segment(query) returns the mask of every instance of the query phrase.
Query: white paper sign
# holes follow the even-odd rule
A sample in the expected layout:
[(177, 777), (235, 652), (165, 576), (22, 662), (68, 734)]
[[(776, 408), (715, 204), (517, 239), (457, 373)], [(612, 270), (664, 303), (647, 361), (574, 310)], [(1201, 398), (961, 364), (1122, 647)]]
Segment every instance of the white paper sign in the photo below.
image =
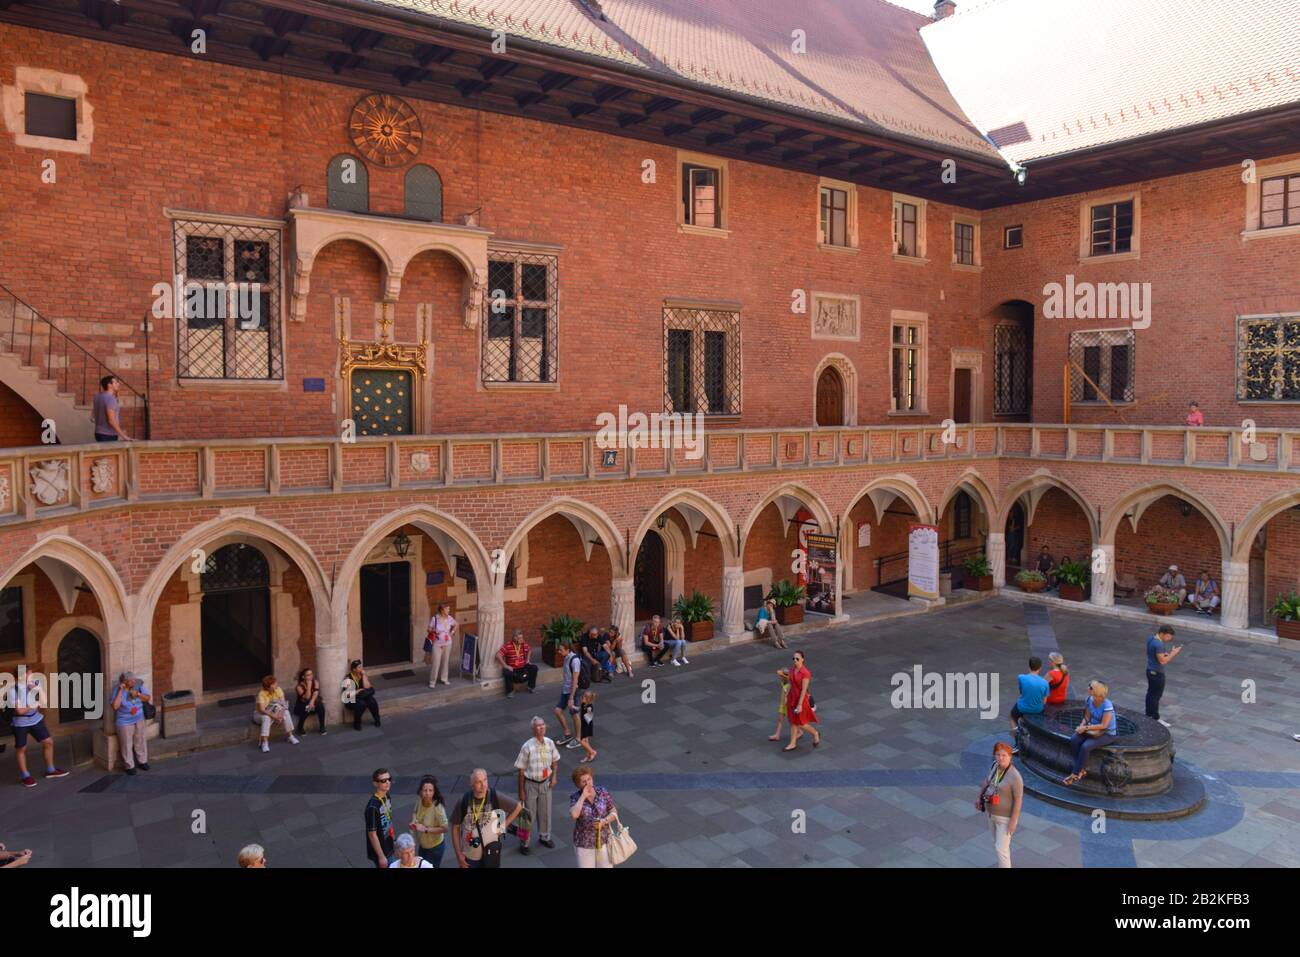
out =
[(909, 557), (908, 590), (909, 597), (914, 596), (933, 600), (939, 598), (939, 563), (938, 526), (914, 524), (909, 527)]
[(858, 527), (857, 543), (859, 547), (869, 547), (871, 540), (871, 525), (864, 523)]

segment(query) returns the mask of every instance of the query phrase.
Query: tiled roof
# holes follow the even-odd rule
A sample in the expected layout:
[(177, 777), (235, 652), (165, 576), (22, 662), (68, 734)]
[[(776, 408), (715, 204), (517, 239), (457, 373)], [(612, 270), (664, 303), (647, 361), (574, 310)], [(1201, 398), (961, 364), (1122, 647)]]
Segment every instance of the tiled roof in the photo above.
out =
[[(588, 14), (579, 0), (370, 0), (378, 5), (400, 8), (451, 21), (513, 35), (608, 60), (666, 78), (681, 79), (719, 92), (741, 95), (888, 136), (893, 135), (996, 159), (996, 152), (963, 115), (934, 66), (918, 31), (930, 19), (881, 0), (600, 0), (606, 21)], [(795, 30), (805, 31), (807, 52), (794, 52)]]
[(962, 109), (1011, 161), (1019, 163), (1300, 102), (1300, 0), (972, 0), (958, 4), (957, 14), (924, 27), (920, 34)]

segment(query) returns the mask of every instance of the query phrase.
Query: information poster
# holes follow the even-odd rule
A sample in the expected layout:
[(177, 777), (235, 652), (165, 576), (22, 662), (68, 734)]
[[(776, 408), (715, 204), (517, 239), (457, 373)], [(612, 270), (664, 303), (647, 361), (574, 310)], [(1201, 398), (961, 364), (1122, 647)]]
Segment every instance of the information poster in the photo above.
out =
[(807, 611), (835, 615), (836, 595), (836, 536), (810, 532), (807, 536), (807, 587), (805, 607)]
[(469, 632), (463, 632), (461, 675), (472, 678), (474, 677), (477, 642), (477, 636)]
[(910, 524), (909, 535), (908, 596), (934, 600), (939, 598), (939, 531), (936, 525)]

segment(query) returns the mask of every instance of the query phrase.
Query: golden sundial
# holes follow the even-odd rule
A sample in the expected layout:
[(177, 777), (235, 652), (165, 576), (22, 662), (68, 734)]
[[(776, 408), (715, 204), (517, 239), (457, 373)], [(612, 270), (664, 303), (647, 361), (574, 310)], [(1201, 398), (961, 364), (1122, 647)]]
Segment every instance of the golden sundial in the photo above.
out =
[(405, 101), (387, 94), (371, 94), (362, 98), (353, 108), (349, 121), (349, 134), (354, 145), (367, 159), (384, 167), (396, 167), (404, 164), (418, 155), (422, 144), (422, 129), (417, 115)]

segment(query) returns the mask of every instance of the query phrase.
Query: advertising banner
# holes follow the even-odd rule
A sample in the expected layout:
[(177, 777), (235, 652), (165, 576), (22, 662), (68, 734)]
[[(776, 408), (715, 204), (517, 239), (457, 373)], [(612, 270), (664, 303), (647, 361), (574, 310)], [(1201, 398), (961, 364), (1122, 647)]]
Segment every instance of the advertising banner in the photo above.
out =
[(807, 536), (807, 555), (806, 570), (807, 574), (806, 611), (835, 615), (836, 595), (836, 536), (810, 532)]
[(919, 597), (931, 600), (937, 600), (940, 592), (939, 583), (939, 531), (936, 525), (912, 524), (909, 527), (909, 538), (908, 593), (909, 597)]

